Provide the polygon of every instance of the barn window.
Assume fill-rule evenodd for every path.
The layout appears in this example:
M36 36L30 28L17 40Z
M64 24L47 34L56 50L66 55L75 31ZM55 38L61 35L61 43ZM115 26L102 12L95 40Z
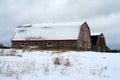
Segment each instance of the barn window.
M21 45L25 45L23 42Z
M47 44L48 47L51 47L52 45L51 41L50 43L49 41Z
M82 41L80 41L80 47L82 47Z
M82 41L80 41L79 44L80 47L82 47Z
M21 43L21 47L25 47L25 43Z
M88 43L88 49L92 48L91 47L90 43Z

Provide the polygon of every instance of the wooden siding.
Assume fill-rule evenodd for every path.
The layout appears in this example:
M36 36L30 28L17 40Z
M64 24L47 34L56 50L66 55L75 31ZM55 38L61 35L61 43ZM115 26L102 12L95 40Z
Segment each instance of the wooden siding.
M21 48L34 47L46 49L51 48L76 48L77 44L77 40L34 40L36 41L32 40L34 41L28 40L30 41L12 41L12 47L17 48Z
M85 50L91 50L91 38L90 31L89 27L86 22L84 23L83 23L80 29L80 32L78 38L78 46L77 44L78 49Z

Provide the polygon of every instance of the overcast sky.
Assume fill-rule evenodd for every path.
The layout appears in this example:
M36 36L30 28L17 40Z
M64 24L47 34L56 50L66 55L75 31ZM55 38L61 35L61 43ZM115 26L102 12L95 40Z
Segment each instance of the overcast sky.
M90 28L92 33L104 33L106 40L107 45L111 48L115 48L120 49L120 0L0 0L0 39L0 43L2 43L5 45L11 45L11 40L14 33L15 28L20 25L25 24L43 23L54 22L69 22L82 21L86 21L88 24Z

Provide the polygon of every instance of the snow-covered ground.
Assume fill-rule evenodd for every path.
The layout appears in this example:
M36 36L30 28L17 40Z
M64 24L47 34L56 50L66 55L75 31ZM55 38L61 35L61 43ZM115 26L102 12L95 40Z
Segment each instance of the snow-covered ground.
M65 52L57 51L32 51L16 50L12 50L8 49L10 50L0 50L0 80L119 80L120 78L120 62L119 64L120 58L120 54L118 53L108 53L90 52L85 52L69 51ZM12 56L15 55L17 56Z

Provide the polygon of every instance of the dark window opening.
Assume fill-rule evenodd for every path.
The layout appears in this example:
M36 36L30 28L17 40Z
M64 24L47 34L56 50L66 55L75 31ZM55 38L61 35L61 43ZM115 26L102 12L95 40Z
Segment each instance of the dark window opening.
M25 45L25 43L20 44L23 45Z
M50 43L49 41L47 44L48 47L51 47L52 45L51 41Z
M36 46L39 44L37 43L33 44Z
M25 47L25 43L21 43L21 47Z

